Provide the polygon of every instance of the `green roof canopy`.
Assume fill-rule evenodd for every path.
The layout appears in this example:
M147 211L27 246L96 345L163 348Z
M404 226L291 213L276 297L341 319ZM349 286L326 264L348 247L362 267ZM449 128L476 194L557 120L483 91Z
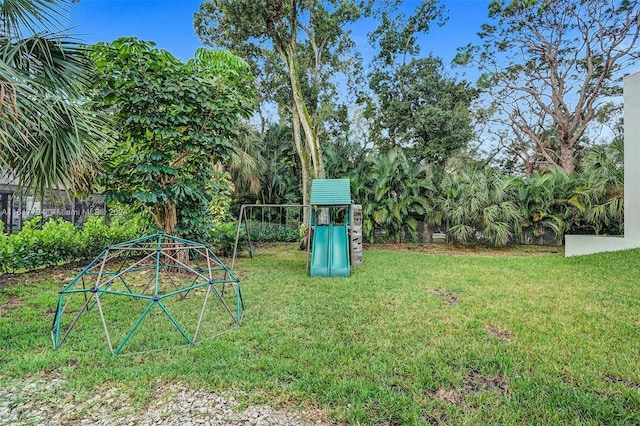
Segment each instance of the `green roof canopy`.
M334 206L343 205L351 205L350 188L350 179L314 179L312 182L310 205L317 205Z

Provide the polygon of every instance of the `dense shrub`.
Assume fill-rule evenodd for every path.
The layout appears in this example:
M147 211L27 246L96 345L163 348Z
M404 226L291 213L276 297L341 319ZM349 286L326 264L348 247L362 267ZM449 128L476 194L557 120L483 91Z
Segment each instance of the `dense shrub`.
M108 225L101 216L92 216L85 223L83 229L77 229L71 223L59 218L49 220L43 224L40 216L24 222L22 230L18 234L7 235L0 233L0 273L11 272L22 270L31 270L78 260L91 259L96 256L108 245L129 240L141 236L145 233L145 223L138 217L128 218L114 217Z
M279 242L296 242L301 240L304 230L301 231L300 227L295 228L279 224L269 223L264 223L249 221L249 236L252 243ZM233 222L221 223L215 226L211 233L213 245L217 254L228 257L232 256L237 232L237 222ZM243 224L240 229L238 250L247 249L246 240L246 229Z
M215 248L215 251L218 255L228 257L232 256L237 232L237 222L218 223L211 231L212 241ZM242 230L241 238L245 238L244 230Z
M285 226L281 224L252 222L249 226L249 234L252 242L295 242L300 240L300 231L299 227Z

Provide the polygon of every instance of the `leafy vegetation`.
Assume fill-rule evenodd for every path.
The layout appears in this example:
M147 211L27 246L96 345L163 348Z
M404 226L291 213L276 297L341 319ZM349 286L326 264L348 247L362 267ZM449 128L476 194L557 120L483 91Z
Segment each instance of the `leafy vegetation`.
M128 219L120 216L113 217L107 224L102 216L89 216L82 229L78 229L72 224L59 218L47 220L44 224L39 216L25 222L21 231L17 234L7 235L0 233L0 273L30 270L82 260L89 260L95 257L108 245L133 239L144 235L147 227L139 215Z
M232 389L248 392L242 398L249 403L314 406L328 410L333 420L352 423L437 424L637 424L640 420L640 361L636 336L640 289L635 268L638 250L567 259L556 253L536 254L524 249L479 252L462 256L429 255L417 252L365 251L365 264L353 269L351 279L310 278L306 275L304 253L276 248L240 262L236 269L241 278L246 307L242 327L190 347L184 344L175 330L157 334L151 346L164 349L139 353L133 348L117 357L110 356L99 321L84 330L81 337L53 351L49 334L52 314L45 313L56 304L58 289L73 275L73 271L13 276L0 288L0 382L13 381L25 376L63 378L65 394L97 393L117 386L143 409L160 383L179 382L191 388ZM127 319L127 310L120 311L121 320Z
M448 231L449 237L452 241L463 242L474 241L487 242L497 245L506 245L512 241L514 236L520 234L521 224L521 218L517 206L512 200L508 185L502 176L489 169L482 169L478 167L471 166L452 174L443 176L438 194L440 207L443 214L443 219L450 224Z
M487 243L492 245L529 244L533 243L560 244L565 233L619 234L623 232L623 165L620 141L611 145L595 147L586 151L583 170L570 175L558 167L550 167L538 171L530 176L513 176L478 162L457 163L457 158L452 159L443 167L427 167L409 160L403 150L395 149L384 155L367 154L366 159L352 164L353 171L339 177L350 177L354 202L363 204L364 236L369 241L416 241L419 221L426 225L426 241L434 231L446 232L450 241ZM378 231L385 231L381 238Z
M273 3L268 1L226 0L210 0L203 2L195 15L194 26L198 35L206 45L225 47L237 51L259 69L261 92L264 101L276 101L280 107L280 113L289 119L293 130L292 141L299 159L303 203L308 203L312 178L325 178L325 168L322 153L322 134L328 131L332 120L342 124L345 120L335 120L335 116L346 117L347 111L345 106L339 107L339 90L333 81L337 73L351 80L354 69L358 69L359 61L351 59L354 46L345 27L359 18L362 12L354 0L301 1L297 0Z
M291 225L286 225L270 223L261 223L255 222L249 224L249 233L251 241L264 243L265 242L292 242L301 241L301 231L299 227L294 227Z
M219 255L227 257L232 257L237 233L237 222L227 222L218 224L213 228L211 236L212 242L216 249ZM245 238L246 233L245 233L243 228L241 228L241 233L238 238Z
M584 172L582 176L586 181L583 186L581 193L586 199L587 209L585 221L594 229L595 233L607 232L617 234L621 234L623 230L624 216L624 144L622 139L616 139L609 145L597 146L588 151L584 158L583 164Z
M106 123L104 117L88 110L82 105L88 75L92 69L84 51L64 27L66 10L70 3L66 0L51 1L5 0L0 3L0 127L0 176L4 177L7 170L21 185L42 195L58 186L74 190L86 189L90 182L87 175L97 163L100 143L109 140L109 135L102 130Z
M369 173L363 176L367 179L360 187L360 194L364 199L357 198L363 205L363 233L368 236L369 241L373 242L373 232L376 227L384 229L390 242L400 242L405 238L405 230L412 238L416 238L417 221L426 217L428 213L432 213L429 196L434 188L430 179L427 167L420 163L416 163L400 150L396 149L385 156L368 156Z
M589 144L589 131L594 124L601 129L602 123L597 123L598 116L607 115L616 110L616 102L612 102L612 97L621 93L623 77L633 70L638 56L637 42L640 38L640 27L638 20L640 3L636 0L615 0L605 4L598 0L492 0L488 6L489 22L483 24L479 33L481 44L460 49L456 61L461 64L474 64L482 72L477 85L489 97L491 105L487 108L495 113L493 124L497 128L508 129L501 144L508 147L508 155L518 157L528 175L541 167L552 165L561 167L570 175L579 168L579 151Z
M180 235L188 239L207 241L212 224L207 213L214 193L215 162L227 160L232 150L231 142L238 134L236 126L240 119L251 114L254 104L254 96L248 64L238 57L226 51L197 50L193 59L183 63L167 52L156 48L153 43L122 37L110 44L100 43L92 48L91 55L97 70L93 77L94 88L93 105L99 111L111 111L117 123L116 132L119 140L104 154L105 172L102 177L106 198L121 203L132 204L150 215L158 228L169 234Z
M381 14L379 26L369 34L369 39L378 51L372 62L372 70L369 75L369 87L375 95L374 100L367 105L366 114L371 120L371 139L382 153L400 146L413 161L431 164L442 164L467 145L473 136L470 106L478 92L468 83L446 77L441 60L430 55L420 57L419 35L428 32L434 24L442 24L445 19L444 7L436 0L423 0L417 3L412 16L406 16L387 5Z

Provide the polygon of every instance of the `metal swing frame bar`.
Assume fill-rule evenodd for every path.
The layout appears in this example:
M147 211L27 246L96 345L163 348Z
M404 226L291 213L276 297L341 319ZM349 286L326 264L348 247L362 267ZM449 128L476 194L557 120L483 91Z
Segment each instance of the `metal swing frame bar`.
M240 237L241 228L244 222L247 244L248 244L251 256L252 245L250 235L249 225L246 211L247 209L260 208L264 218L264 208L302 208L303 218L300 222L307 226L307 234L310 235L310 228L311 206L304 204L243 204L240 209L232 259L230 269L233 272L238 252L238 245ZM306 248L306 264L307 271L309 266L309 254L310 252L309 241L307 241ZM308 214L305 214L305 210L308 210ZM307 220L304 219L306 215Z

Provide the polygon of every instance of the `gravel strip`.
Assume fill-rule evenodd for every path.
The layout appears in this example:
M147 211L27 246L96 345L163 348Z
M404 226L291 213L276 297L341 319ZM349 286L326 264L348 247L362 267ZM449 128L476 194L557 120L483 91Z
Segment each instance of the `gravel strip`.
M145 407L136 408L124 391L116 387L101 391L100 395L92 395L84 399L73 395L66 391L65 381L58 379L25 379L20 381L10 380L4 386L0 386L0 425L107 425L111 426L130 425L148 426L155 425L205 426L224 425L254 425L259 426L274 425L330 425L326 413L321 410L289 410L277 409L267 406L254 405L243 407L229 392L215 393L200 389L192 390L180 384L168 384L160 386Z

